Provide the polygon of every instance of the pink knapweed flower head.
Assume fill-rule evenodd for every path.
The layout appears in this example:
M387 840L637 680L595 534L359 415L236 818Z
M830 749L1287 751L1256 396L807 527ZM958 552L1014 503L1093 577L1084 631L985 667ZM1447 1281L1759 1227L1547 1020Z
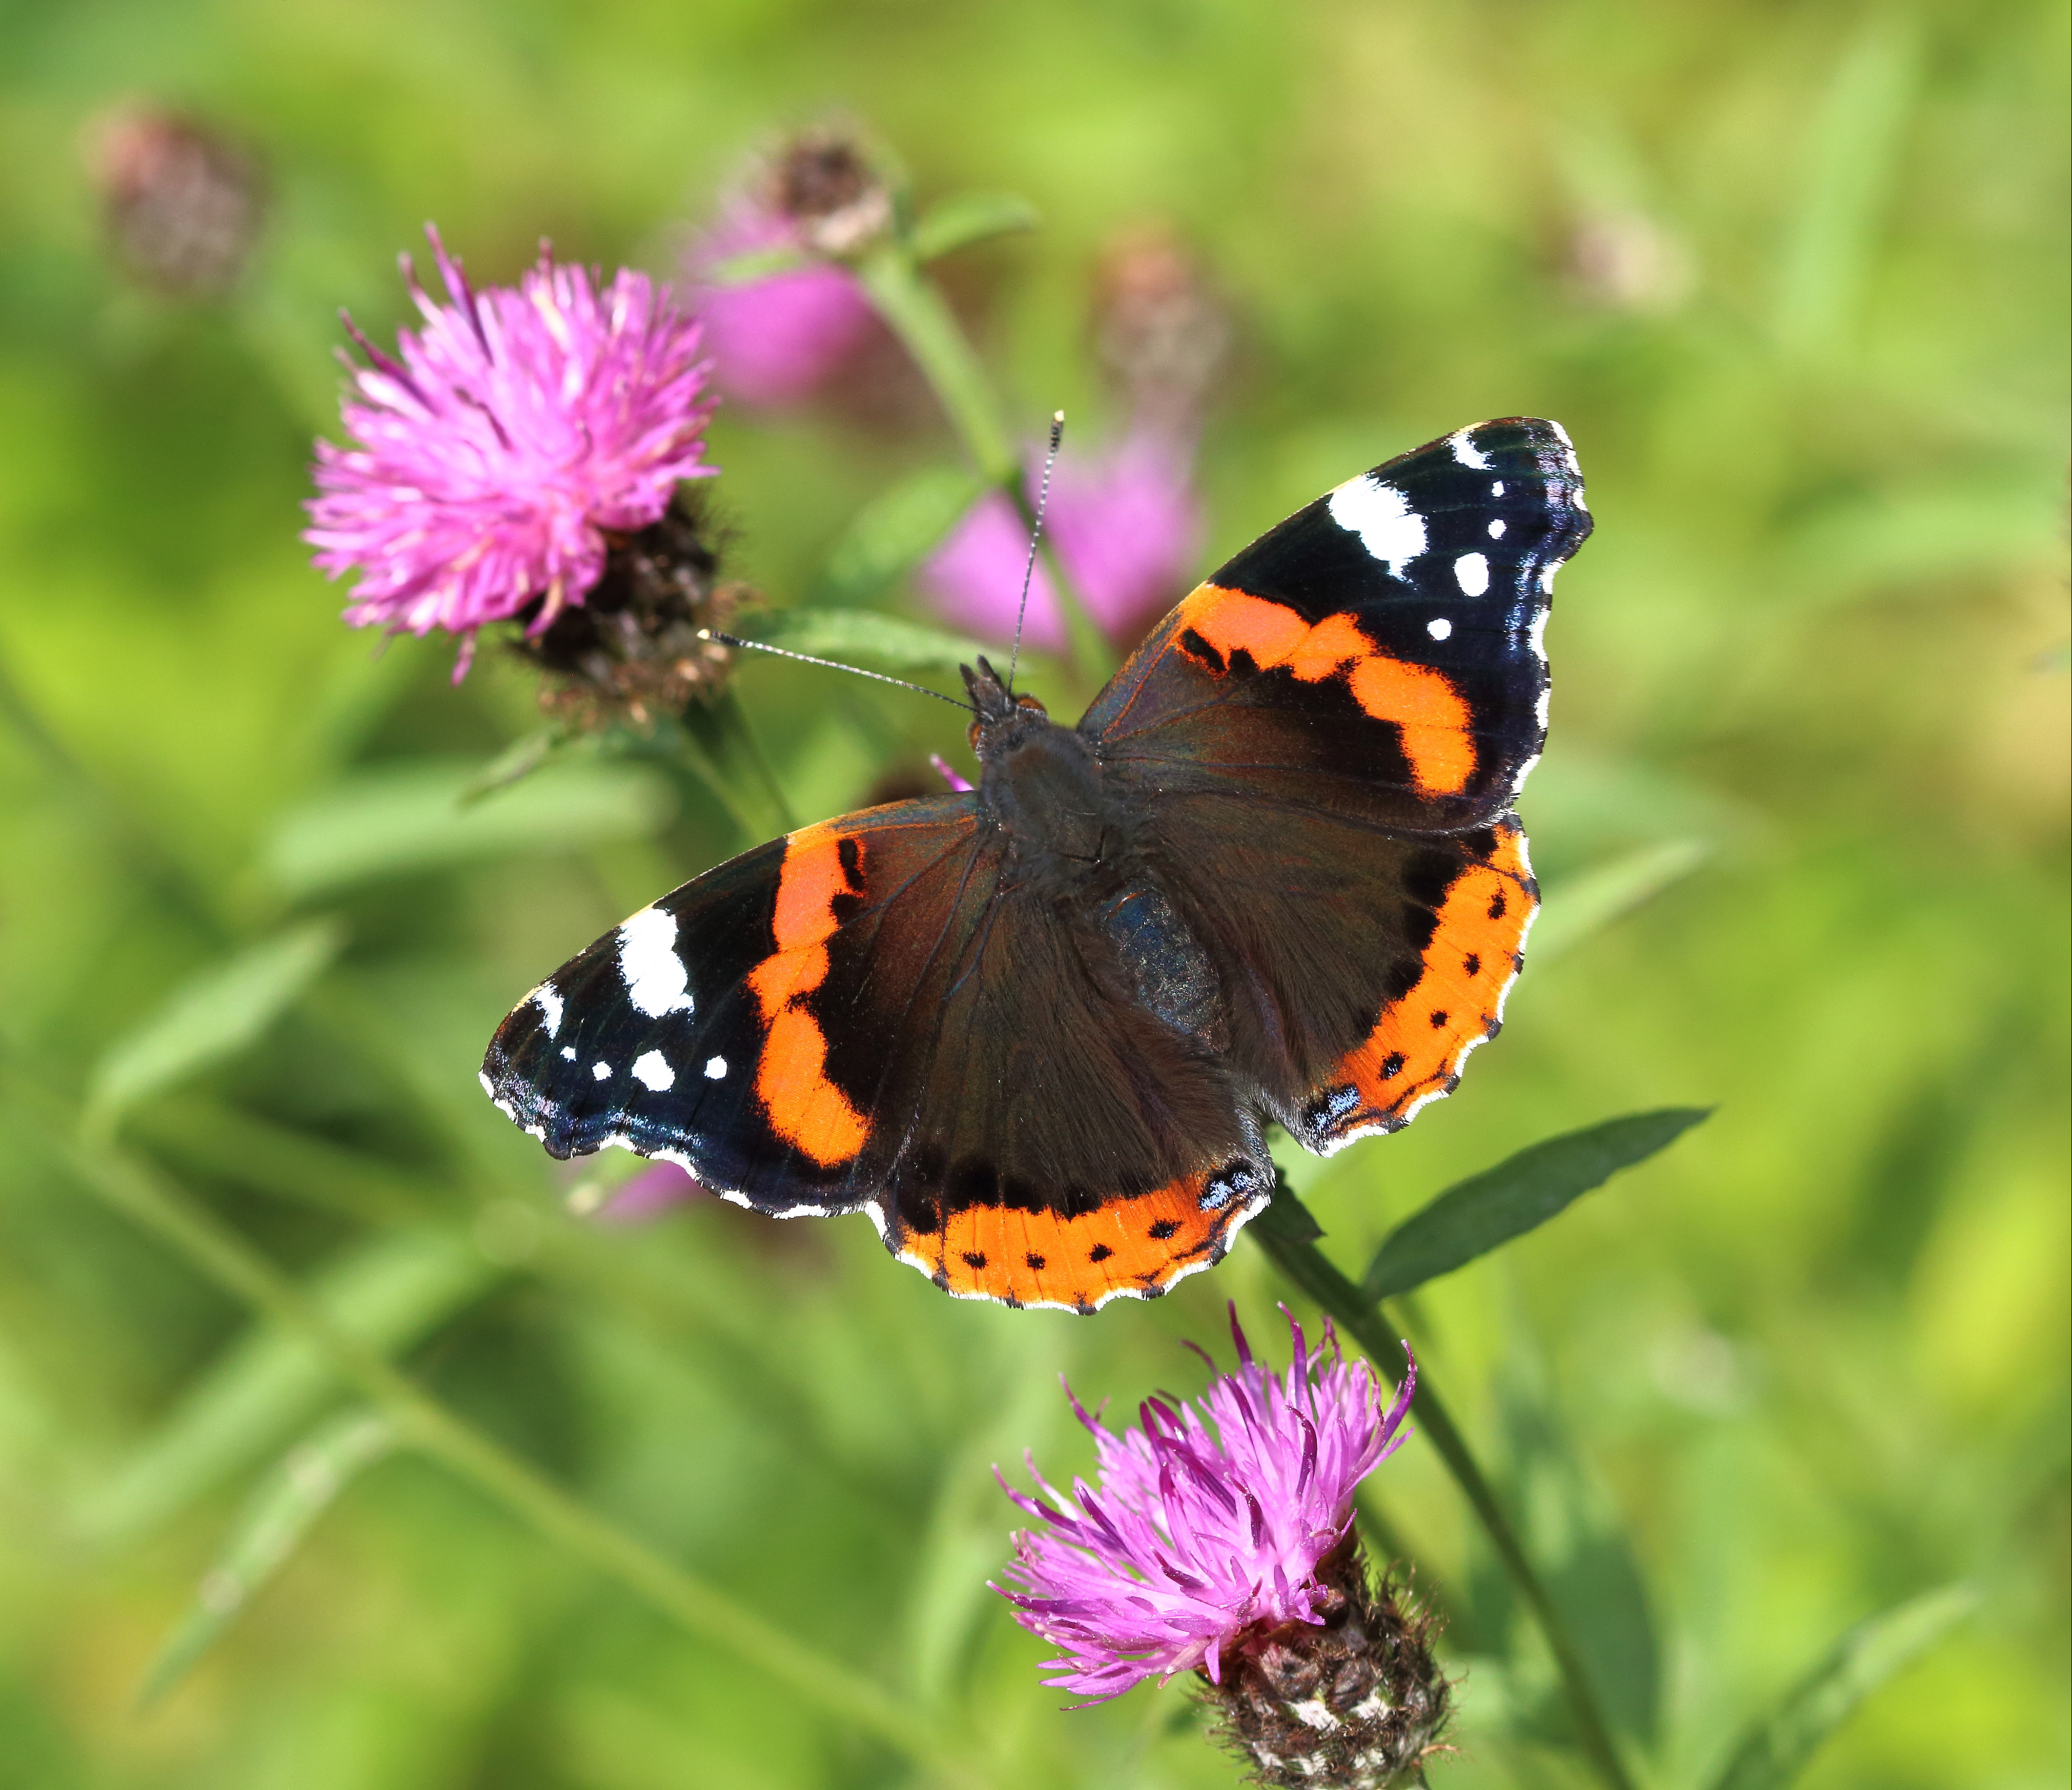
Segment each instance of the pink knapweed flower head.
M1116 1434L1073 1404L1097 1442L1097 1485L1075 1479L1069 1498L1035 1475L1040 1498L1001 1484L1009 1497L1042 1526L1016 1533L1009 1591L1018 1623L1062 1649L1046 1682L1096 1701L1119 1694L1145 1679L1197 1668L1219 1683L1225 1659L1249 1633L1325 1621L1322 1611L1341 1602L1316 1574L1351 1527L1353 1492L1362 1479L1401 1444L1416 1365L1390 1405L1366 1364L1345 1361L1327 1319L1322 1350L1313 1354L1293 1319L1292 1365L1278 1376L1254 1358L1231 1308L1239 1368L1214 1380L1199 1405L1153 1397L1140 1407L1140 1426Z
M638 1224L649 1221L679 1206L715 1197L687 1171L671 1162L656 1162L635 1175L595 1208L594 1216L601 1221L619 1224Z
M1202 509L1191 485L1188 455L1164 434L1138 430L1108 453L1083 460L1061 455L1054 474L1045 525L1061 565L1101 631L1119 644L1133 644L1186 590L1202 533ZM919 581L949 621L989 638L1008 640L1013 635L1028 552L1028 532L1014 506L997 492L980 500L920 569ZM1023 639L1037 648L1058 651L1067 642L1063 615L1051 582L1040 561L1030 583ZM1028 489L1033 503L1040 474L1040 456L1030 468Z
M516 287L476 290L427 226L447 302L421 289L406 257L403 270L424 327L400 332L395 359L352 330L370 365L354 364L342 412L352 446L319 442L307 540L327 573L358 572L347 620L424 634L436 628L465 636L536 604L528 627L541 630L567 605L581 603L605 570L608 533L640 529L662 516L680 480L711 475L702 433L711 411L699 326L640 273L623 270L606 286L581 267L554 263L547 249Z
M853 274L843 265L817 260L738 283L722 283L713 276L727 261L753 253L800 247L800 232L793 221L761 205L737 200L721 224L693 248L686 261L693 307L705 327L716 380L726 395L755 406L773 408L800 402L811 396L842 367L875 327L876 312Z

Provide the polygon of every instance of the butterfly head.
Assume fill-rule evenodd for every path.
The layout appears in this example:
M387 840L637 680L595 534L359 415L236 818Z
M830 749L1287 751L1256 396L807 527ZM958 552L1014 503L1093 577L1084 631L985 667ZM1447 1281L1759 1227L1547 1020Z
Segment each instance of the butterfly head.
M970 746L982 762L998 758L1031 733L1051 727L1045 706L1034 697L1010 692L986 657L978 657L976 669L968 665L960 668L976 717L969 730Z

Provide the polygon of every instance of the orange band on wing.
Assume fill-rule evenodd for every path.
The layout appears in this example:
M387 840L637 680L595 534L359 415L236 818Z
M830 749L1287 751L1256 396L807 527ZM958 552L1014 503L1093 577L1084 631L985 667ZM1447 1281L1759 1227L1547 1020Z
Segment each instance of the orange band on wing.
M1282 666L1301 681L1315 682L1342 675L1363 712L1398 727L1406 758L1420 791L1433 795L1457 795L1466 788L1476 766L1469 705L1445 673L1383 654L1348 615L1336 613L1311 626L1292 608L1239 590L1203 584L1182 603L1177 635L1184 652L1186 632L1190 629L1226 660L1242 650L1262 669Z
M1421 954L1423 973L1408 993L1383 1009L1371 1035L1337 1065L1336 1076L1358 1092L1359 1103L1323 1129L1326 1138L1400 1124L1422 1100L1451 1090L1467 1052L1498 1030L1503 998L1517 971L1524 932L1537 904L1525 854L1523 834L1515 821L1498 828L1495 847L1487 859L1470 865L1449 885L1431 940Z
M1145 1297L1162 1291L1181 1274L1221 1259L1234 1223L1241 1223L1253 1208L1236 1197L1217 1211L1203 1211L1199 1200L1211 1175L1205 1171L1135 1199L1115 1199L1093 1212L1075 1217L998 1206L975 1206L950 1216L940 1232L906 1232L895 1253L955 1294L988 1297L1020 1305L1052 1305L1087 1312L1119 1293Z
M764 1037L754 1084L771 1129L824 1168L853 1158L870 1135L870 1124L826 1074L827 1043L819 1022L802 1002L824 982L829 966L825 941L841 924L834 907L840 896L860 893L861 839L848 841L857 867L856 886L842 860L843 837L824 825L804 829L787 839L772 922L775 952L750 972L746 981L759 1002Z

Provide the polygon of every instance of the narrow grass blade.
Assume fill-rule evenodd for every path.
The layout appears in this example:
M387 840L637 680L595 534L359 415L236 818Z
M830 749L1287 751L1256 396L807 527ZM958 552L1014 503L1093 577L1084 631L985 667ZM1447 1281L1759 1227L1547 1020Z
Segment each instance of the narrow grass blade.
M524 780L471 801L466 799L480 771L474 763L434 760L368 774L332 788L282 814L261 851L261 869L273 888L294 901L375 880L526 852L565 852L652 833L669 819L674 804L666 778L652 768L621 762L566 763L542 766Z
M264 1325L252 1330L193 1385L113 1479L83 1502L77 1520L87 1538L105 1545L127 1541L158 1525L278 1446L314 1412L338 1382L335 1369L306 1339ZM358 1250L316 1280L310 1290L313 1300L342 1330L384 1355L408 1346L479 1296L500 1273L472 1245L434 1232L386 1237Z
M1701 866L1712 856L1712 846L1706 841L1687 838L1650 845L1552 883L1544 891L1543 910L1534 923L1526 952L1535 968L1552 961L1649 901Z
M199 1583L191 1609L162 1644L138 1692L139 1707L148 1708L174 1689L285 1563L335 1499L359 1474L393 1451L399 1440L393 1421L380 1412L363 1408L341 1413L323 1426L278 1464L257 1486L238 1515L220 1553Z
M1653 1156L1709 1114L1711 1109L1678 1108L1624 1117L1529 1146L1488 1171L1447 1189L1395 1229L1378 1249L1362 1281L1362 1294L1372 1302L1400 1295L1467 1263L1541 1224L1618 1171Z
M93 1072L88 1096L86 1123L97 1128L111 1126L125 1109L218 1061L236 1055L257 1041L332 961L343 942L343 932L335 921L320 919L296 928L248 949L184 984L151 1016L108 1050Z
M1713 1785L1713 1790L1781 1790L1796 1779L1819 1747L1869 1696L1921 1656L1977 1606L1978 1592L1961 1582L1924 1594L1845 1632L1827 1656L1790 1689L1774 1710L1753 1723Z
M1774 331L1782 346L1802 354L1830 350L1842 341L1855 317L1905 143L1906 129L1918 83L1920 32L1915 22L1897 8L1875 7L1839 64L1815 119L1781 260Z

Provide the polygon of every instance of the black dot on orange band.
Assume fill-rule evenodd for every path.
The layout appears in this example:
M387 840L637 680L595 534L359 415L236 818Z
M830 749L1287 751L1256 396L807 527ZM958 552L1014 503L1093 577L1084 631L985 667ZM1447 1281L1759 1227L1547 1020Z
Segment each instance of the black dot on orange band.
M1032 1270L1041 1271L1046 1267L1046 1258L1039 1253L1030 1253L1025 1257L1027 1265Z
M968 1252L964 1253L962 1258L967 1265L974 1269L982 1269L987 1265L987 1257L983 1252Z
M1392 1079L1401 1072L1404 1065L1404 1058L1400 1052L1392 1052L1385 1059L1381 1069L1381 1076L1383 1080Z
M1434 1029L1442 1029L1449 1021L1449 1013L1444 1010L1433 1010L1430 1014L1430 1023Z
M1154 1239L1163 1241L1170 1238L1177 1233L1180 1228L1179 1222L1169 1219L1159 1220L1150 1228L1149 1235Z
M1113 1253L1109 1246L1104 1244L1096 1244L1090 1253L1090 1261L1097 1263L1108 1258Z
M1478 954L1470 954L1464 961L1463 967L1466 973L1471 977L1478 974L1481 966L1481 961Z
M1492 920L1502 919L1507 910L1507 902L1505 895L1500 891L1492 898L1488 911L1488 916Z

